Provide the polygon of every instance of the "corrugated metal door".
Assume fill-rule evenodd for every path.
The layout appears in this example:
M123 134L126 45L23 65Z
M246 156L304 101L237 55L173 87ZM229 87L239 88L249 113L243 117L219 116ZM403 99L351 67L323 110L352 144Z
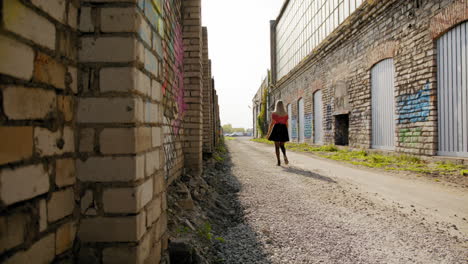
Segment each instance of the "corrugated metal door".
M323 131L322 127L323 121L323 108L322 95L322 91L320 90L314 93L314 143L319 144L323 143Z
M287 107L288 117L288 132L290 140L292 139L292 125L291 121L292 113L292 105L290 104L289 103Z
M298 138L299 142L304 142L304 126L305 122L304 109L304 101L302 97L298 102L298 134L299 132Z
M454 28L441 37L438 41L438 89L439 133L439 155L468 157L468 57L468 21Z
M373 67L371 71L372 99L372 147L378 149L394 150L395 132L395 119L394 86L394 78L395 72L393 59L387 59L380 62Z

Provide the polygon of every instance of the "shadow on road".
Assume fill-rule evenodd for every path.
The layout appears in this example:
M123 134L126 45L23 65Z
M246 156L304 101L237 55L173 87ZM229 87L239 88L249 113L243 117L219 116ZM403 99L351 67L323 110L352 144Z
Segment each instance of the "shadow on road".
M286 172L295 174L318 180L324 181L330 183L337 183L337 182L330 178L310 171L305 170L295 167L285 167L282 169Z
M225 240L220 243L216 243L214 252L217 256L219 263L257 263L268 264L272 263L267 256L258 235L245 219L245 209L238 197L238 194L242 188L241 184L233 173L230 153L228 151L224 156L224 161L217 163L213 171L207 173L206 179L211 186L216 186L216 190L219 195L216 201L216 205L220 210L216 210L218 213L208 214L211 222L214 223L214 228L217 234Z

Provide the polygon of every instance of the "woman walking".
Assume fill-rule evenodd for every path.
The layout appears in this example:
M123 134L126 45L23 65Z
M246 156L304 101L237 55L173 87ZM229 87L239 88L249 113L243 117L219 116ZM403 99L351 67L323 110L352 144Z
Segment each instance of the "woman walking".
M267 136L268 140L275 142L275 148L277 160L277 166L281 165L279 148L283 153L285 164L289 163L287 158L285 146L285 142L289 142L288 127L288 115L285 110L283 102L281 100L277 100L275 111L272 113L271 120Z

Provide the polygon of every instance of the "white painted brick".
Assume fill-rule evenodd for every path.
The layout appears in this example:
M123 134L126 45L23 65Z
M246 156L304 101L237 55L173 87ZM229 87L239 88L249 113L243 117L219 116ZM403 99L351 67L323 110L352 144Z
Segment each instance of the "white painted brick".
M144 95L151 96L151 80L147 75L142 72L138 70L136 72L136 78L135 89Z
M55 180L56 184L58 187L62 187L72 185L74 184L76 180L75 173L75 160L73 159L58 159L56 162L56 176Z
M113 188L104 190L103 195L103 199L104 211L108 213L136 213L140 211L152 198L153 192L153 180L151 179L141 185L133 188Z
M24 251L20 251L5 261L4 264L11 264L34 263L51 263L55 256L55 233L51 233L45 237L40 240L36 242L28 249Z
M159 81L153 80L152 81L152 99L161 102L162 100L162 86Z
M161 113L159 109L159 105L158 104L154 104L150 102L146 102L145 107L145 122L148 123L153 123L162 122L162 117Z
M146 175L148 176L153 175L156 171L160 169L160 150L156 150L156 151L149 152L145 155L146 157Z
M136 60L137 43L136 39L129 37L102 37L98 38L90 37L81 38L81 48L79 51L79 60L83 62L130 62Z
M133 123L142 119L143 113L141 101L134 98L83 98L78 101L77 119L79 123Z
M136 7L131 8L101 8L101 30L104 32L137 32L138 26L141 22L141 18L137 11Z
M33 4L38 7L63 24L65 23L65 15L66 1L64 0L31 0L32 4Z
M75 205L74 200L74 192L72 188L70 188L65 190L56 192L53 193L50 200L47 203L48 218L48 222L53 222L63 218L73 213Z
M45 170L44 165L40 164L38 165L32 165L15 169L4 169L0 171L0 197L3 203L8 205L35 197L41 194L46 193L49 189L49 173Z
M125 92L132 91L136 89L135 84L136 68L130 67L121 67L117 68L105 68L101 69L100 74L100 92Z
M77 160L77 176L79 180L87 182L124 182L135 181L144 178L144 156L142 155L135 157L94 157L90 158L85 161Z
M39 215L39 231L42 232L46 230L47 228L48 223L47 220L47 204L45 199L41 199L38 203Z
M162 146L162 137L163 139L162 128L160 127L152 127L152 146L154 147L158 147Z
M144 214L140 213L141 214L125 217L99 217L82 219L81 222L78 235L83 242L135 242L139 241L147 229L142 227L142 223L144 226L145 220Z
M49 90L33 88L28 88L20 86L7 86L3 91L3 104L5 113L9 119L15 120L34 119L43 119L56 108L56 97L54 92Z
M20 245L24 242L24 238L27 231L27 219L29 219L29 216L23 213L14 213L10 215L0 216L0 253Z
M146 151L152 147L151 138L151 128L149 127L139 127L135 130L137 131L136 138L136 151L138 152L142 152Z
M80 19L80 23L79 27L80 31L85 32L93 32L94 30L94 23L92 17L92 11L91 7L82 7L81 10Z
M37 127L34 130L34 135L35 149L37 153L41 156L45 156L58 155L66 153L75 151L74 136L74 130L70 127L66 127L59 131L53 132L45 128Z
M57 228L56 237L56 241L55 246L56 244L55 253L57 255L59 255L72 248L76 236L77 228L76 223L74 222L69 222Z
M41 16L29 8L25 6L18 0L9 0L7 1L3 1L3 16L4 28L32 41L38 44L53 50L55 49L56 31L55 26L44 17Z
M3 35L0 35L0 58L2 58L0 61L0 73L12 76L21 79L30 80L32 77L34 66L34 52L31 47L14 40Z

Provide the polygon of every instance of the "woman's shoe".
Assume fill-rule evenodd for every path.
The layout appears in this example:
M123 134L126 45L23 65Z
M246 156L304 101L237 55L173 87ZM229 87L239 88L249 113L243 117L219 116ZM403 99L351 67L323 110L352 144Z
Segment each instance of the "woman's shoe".
M285 164L288 165L289 163L288 159L287 158L286 156L284 159L285 160Z
M278 160L277 166L281 166L281 162L279 161Z

